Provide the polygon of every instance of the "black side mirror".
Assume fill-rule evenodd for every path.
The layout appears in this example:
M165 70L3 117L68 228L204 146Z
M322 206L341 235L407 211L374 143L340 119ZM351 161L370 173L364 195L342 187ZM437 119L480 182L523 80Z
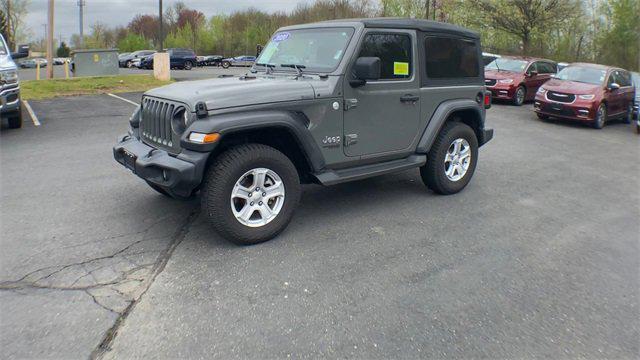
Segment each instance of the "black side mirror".
M354 79L349 81L352 87L356 87L363 86L367 80L377 80L380 78L381 70L381 62L380 58L376 57L359 57L356 61L353 67L353 71Z
M613 83L608 86L608 89L613 91L616 90L620 89L620 85L617 83Z

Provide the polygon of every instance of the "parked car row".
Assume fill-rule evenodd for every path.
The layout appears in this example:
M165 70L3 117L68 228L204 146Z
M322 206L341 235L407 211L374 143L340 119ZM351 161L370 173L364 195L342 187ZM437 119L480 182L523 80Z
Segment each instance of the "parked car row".
M499 56L485 66L485 84L495 100L506 100L520 107L525 101L534 101L534 110L540 119L556 118L590 123L594 128L601 129L609 120L620 119L629 122L638 117L639 91L640 79L633 80L632 74L626 70L614 67L587 63L558 64L552 60L528 57Z
M34 58L30 59L26 59L19 62L18 65L21 68L36 68L39 63L40 68L41 67L45 67L49 64L48 63L47 59L43 58ZM71 60L68 58L54 58L53 61L53 65L62 65L66 62L68 62Z
M254 65L256 57L247 55L225 58L220 55L196 56L194 51L190 49L171 48L164 50L170 54L171 67L174 68L189 70L196 66L220 66L224 68L239 66L244 66L249 67ZM119 54L119 66L123 68L130 68L153 69L153 57L156 51L152 50L140 50L130 53L123 53Z

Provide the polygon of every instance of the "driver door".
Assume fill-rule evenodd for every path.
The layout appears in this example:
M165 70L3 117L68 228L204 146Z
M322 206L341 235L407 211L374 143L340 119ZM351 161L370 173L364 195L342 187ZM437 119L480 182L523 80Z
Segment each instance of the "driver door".
M416 49L416 32L411 30L383 30L369 29L364 35L357 54L353 59L345 77L344 92L345 103L344 110L344 151L347 156L363 156L406 151L416 136L419 124L420 107L419 94L420 96ZM358 57L379 57L381 61L381 79L367 81L365 85L353 88L348 81L353 79L352 67Z

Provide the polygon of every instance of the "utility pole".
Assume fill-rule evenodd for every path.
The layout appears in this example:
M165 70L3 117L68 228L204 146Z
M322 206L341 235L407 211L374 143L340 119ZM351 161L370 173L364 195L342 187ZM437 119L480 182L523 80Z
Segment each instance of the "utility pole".
M46 45L47 53L47 79L53 79L54 72L53 74L54 67L53 64L53 57L54 27L54 0L48 0L48 16L47 47Z
M163 4L162 0L159 0L159 47L158 52L162 52L164 47L163 46Z
M82 49L84 37L83 36L83 9L85 5L86 5L85 0L77 0L77 5L79 8L79 34L80 38L78 46Z

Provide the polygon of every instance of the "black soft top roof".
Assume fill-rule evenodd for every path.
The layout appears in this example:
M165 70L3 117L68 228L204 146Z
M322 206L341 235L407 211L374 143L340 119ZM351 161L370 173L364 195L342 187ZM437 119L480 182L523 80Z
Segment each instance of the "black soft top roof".
M479 39L479 34L468 29L452 24L428 20L404 18L361 18L359 19L340 19L325 21L325 23L339 23L358 22L363 23L365 27L374 28L412 29L421 31L445 33L472 38Z

